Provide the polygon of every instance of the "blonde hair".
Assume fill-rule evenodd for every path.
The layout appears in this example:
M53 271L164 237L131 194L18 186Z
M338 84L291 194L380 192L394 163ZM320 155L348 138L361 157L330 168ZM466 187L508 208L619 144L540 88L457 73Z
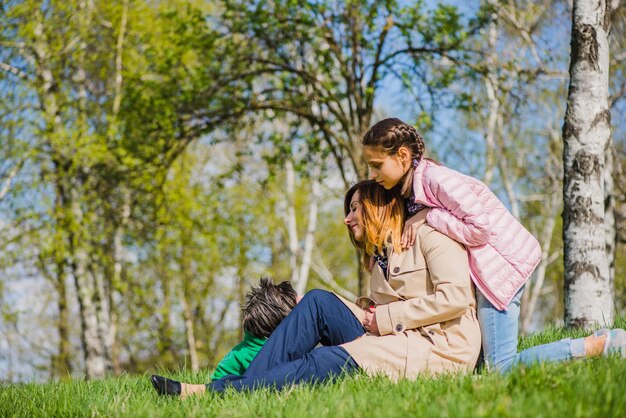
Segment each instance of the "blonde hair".
M402 252L400 243L405 214L403 201L398 187L387 190L372 180L365 180L353 185L346 194L344 201L344 212L347 217L350 210L350 203L355 193L359 192L359 200L362 206L361 214L359 221L365 231L365 238L363 242L356 241L350 229L349 230L351 240L356 247L364 251L364 260L375 253L383 254L386 245L392 244L394 252Z

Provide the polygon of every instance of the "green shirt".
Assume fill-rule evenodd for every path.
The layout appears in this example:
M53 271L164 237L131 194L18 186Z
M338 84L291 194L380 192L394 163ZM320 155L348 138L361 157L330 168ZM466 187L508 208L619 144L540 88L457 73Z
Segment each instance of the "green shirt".
M215 371L211 377L211 380L219 379L228 375L242 375L256 356L267 340L267 338L261 337L257 337L247 332L245 332L243 341L234 347L220 362L217 366Z

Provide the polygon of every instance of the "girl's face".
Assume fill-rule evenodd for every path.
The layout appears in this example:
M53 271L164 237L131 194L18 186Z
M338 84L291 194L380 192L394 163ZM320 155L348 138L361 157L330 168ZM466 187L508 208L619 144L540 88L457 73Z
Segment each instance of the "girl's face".
M390 155L383 151L378 147L365 145L363 149L364 158L369 167L370 173L369 177L381 185L386 189L390 189L397 185L408 171L410 164L410 153L407 148L401 147L396 155Z
M353 235L356 241L362 241L364 237L364 228L360 222L362 210L362 205L360 201L359 193L357 190L353 195L350 203L349 212L347 216L345 217L344 222L348 227Z

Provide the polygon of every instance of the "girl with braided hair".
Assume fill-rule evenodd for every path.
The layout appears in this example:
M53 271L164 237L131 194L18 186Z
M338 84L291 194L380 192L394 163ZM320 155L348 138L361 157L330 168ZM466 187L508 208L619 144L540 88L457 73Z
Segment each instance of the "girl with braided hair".
M484 357L487 366L503 372L520 363L531 364L542 361L560 361L604 353L617 352L626 358L626 331L618 329L611 331L604 329L584 339L566 339L517 353L519 311L521 295L525 284L541 259L542 253L538 242L505 207L484 183L446 167L424 157L425 148L423 139L413 127L396 118L389 118L376 123L362 138L363 154L370 170L370 177L386 189L400 187L409 217L425 208L430 208L426 217L427 223L436 230L465 245L469 257L470 275L477 289L478 317L481 326ZM408 221L404 229L401 242L402 248L409 248L415 240L415 229ZM386 266L386 253L372 256L381 267Z

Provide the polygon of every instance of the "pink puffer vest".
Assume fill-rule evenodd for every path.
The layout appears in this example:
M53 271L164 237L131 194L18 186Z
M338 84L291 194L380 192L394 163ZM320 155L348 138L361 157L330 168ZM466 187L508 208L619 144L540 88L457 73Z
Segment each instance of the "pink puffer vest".
M427 215L427 222L435 229L465 245L468 251L471 277L476 286L497 309L504 310L518 291L529 278L541 259L542 255L539 243L504 206L500 200L481 181L427 160L422 160L414 172L413 185L416 201L432 208Z

